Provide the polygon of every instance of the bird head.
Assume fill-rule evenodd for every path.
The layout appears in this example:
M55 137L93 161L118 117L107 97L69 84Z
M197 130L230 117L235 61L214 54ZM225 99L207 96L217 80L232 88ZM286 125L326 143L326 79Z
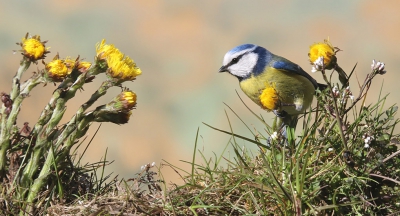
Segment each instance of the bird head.
M246 79L252 75L250 74L257 74L261 73L264 69L267 63L267 59L270 58L270 53L264 48L256 45L250 44L244 44L234 48L226 53L223 60L223 66L219 70L219 72L228 72L236 77L240 80Z

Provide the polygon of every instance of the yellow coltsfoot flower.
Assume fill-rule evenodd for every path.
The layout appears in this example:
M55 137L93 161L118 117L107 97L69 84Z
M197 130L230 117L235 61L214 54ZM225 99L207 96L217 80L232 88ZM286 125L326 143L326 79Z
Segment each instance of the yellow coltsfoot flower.
M91 62L83 61L79 60L79 55L77 59L75 59L75 60L69 57L66 57L64 61L64 62L68 69L68 74L71 74L74 69L75 69L82 73L86 72L91 66L92 64Z
M112 79L116 81L116 83L121 83L125 81L131 81L135 79L139 75L142 73L140 68L136 66L136 63L130 58L122 53L112 44L106 44L104 38L101 43L97 44L96 47L97 59L101 61L105 61L107 64L107 69L106 71L108 76Z
M40 41L40 37L39 35L35 35L28 38L28 32L24 38L22 38L22 43L16 43L22 47L22 50L20 50L24 56L28 59L33 62L35 62L40 59L44 59L46 54L49 53L48 49L50 48L45 47L45 43L48 41Z
M344 86L348 86L348 80L349 78L342 68L337 64L337 62L336 53L340 50L337 48L333 47L329 40L330 39L325 39L323 43L316 43L310 46L310 49L308 54L310 62L313 65L311 71L312 72L322 71L324 69L328 70L335 69L339 76L339 80L342 84Z
M97 107L95 111L90 115L94 115L94 120L98 122L110 122L118 124L123 124L128 122L134 108L136 107L137 95L133 92L128 89L125 89L111 101L105 105Z
M335 66L336 62L336 53L335 49L328 40L324 40L324 42L322 43L316 43L310 46L310 50L308 54L310 62L317 69L322 66L326 69L331 69ZM323 65L321 64L323 59Z
M118 95L108 104L107 103L107 107L109 110L113 110L125 112L132 110L136 105L137 100L137 96L134 92L129 90L130 89L124 89L123 92L122 92Z
M77 67L78 71L82 72L82 73L87 71L91 66L93 64L90 62L84 61L80 61L77 63Z
M263 91L259 97L263 108L268 111L278 110L280 102L278 94L276 90L273 86L269 86L269 84Z
M101 43L96 44L96 48L97 58L102 60L106 60L110 54L116 53L120 53L123 56L116 47L112 44L108 44L104 43L106 42L104 38L101 42Z
M136 106L137 96L134 92L127 90L125 91L123 91L119 96L119 101L121 101L123 105L124 109L126 109L130 110L134 108Z
M45 76L49 81L54 82L60 82L64 80L70 72L64 61L59 59L59 55L57 54L51 62L47 63L47 64L43 62L45 65Z

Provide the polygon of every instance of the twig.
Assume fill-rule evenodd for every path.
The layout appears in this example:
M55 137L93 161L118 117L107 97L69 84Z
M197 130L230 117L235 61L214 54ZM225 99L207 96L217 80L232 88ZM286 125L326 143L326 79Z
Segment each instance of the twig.
M369 175L371 176L380 177L380 178L388 180L398 184L400 184L400 181L398 181L394 179L384 176L383 176L376 174L370 173Z

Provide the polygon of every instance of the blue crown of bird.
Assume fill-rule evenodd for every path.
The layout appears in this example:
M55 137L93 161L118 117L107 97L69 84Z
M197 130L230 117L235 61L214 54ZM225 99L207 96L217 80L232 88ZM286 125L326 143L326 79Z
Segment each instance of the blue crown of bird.
M252 44L244 44L234 48L226 53L223 60L223 65L218 72L227 72L238 78L241 89L251 100L267 111L272 111L283 120L283 124L296 128L298 114L304 113L311 105L316 88L325 89L326 85L319 83L300 67L296 64L280 56L274 54L262 47Z

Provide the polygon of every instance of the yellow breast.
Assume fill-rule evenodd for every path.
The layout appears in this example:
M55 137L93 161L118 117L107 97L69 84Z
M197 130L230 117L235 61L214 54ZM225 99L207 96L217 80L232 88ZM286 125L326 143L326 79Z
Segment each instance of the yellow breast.
M279 70L267 66L268 69L262 73L256 76L252 76L240 82L240 87L247 96L257 104L268 111L275 110L285 110L289 115L293 115L303 113L311 105L315 89L312 83L305 77L291 72Z

